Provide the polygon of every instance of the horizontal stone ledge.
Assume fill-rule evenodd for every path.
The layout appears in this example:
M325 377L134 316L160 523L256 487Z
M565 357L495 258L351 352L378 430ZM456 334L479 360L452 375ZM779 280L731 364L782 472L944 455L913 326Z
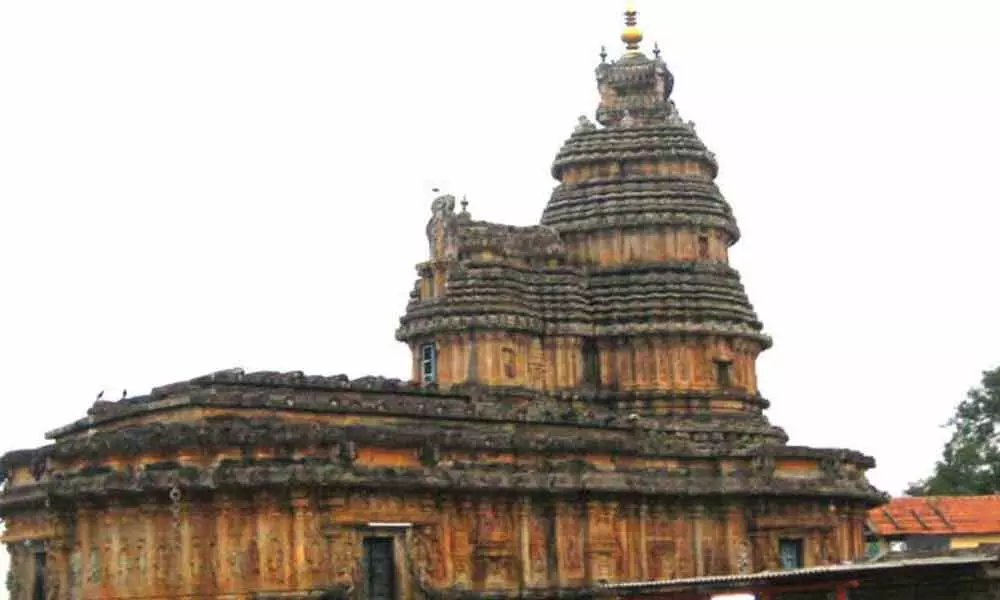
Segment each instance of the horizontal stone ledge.
M52 500L142 494L164 494L175 488L185 492L238 491L273 488L292 490L298 488L368 488L378 491L452 491L464 493L627 494L643 496L700 497L803 497L833 499L853 499L876 505L884 501L884 495L865 483L840 480L788 480L765 476L725 477L665 477L661 474L643 473L497 473L435 469L398 469L364 470L340 468L310 468L296 466L237 466L201 469L194 467L143 473L140 477L127 477L120 473L72 477L11 490L0 497L0 514L25 502L37 502L40 488Z
M187 407L257 408L339 414L354 412L387 416L408 416L446 419L536 422L557 425L561 424L607 426L607 419L616 416L608 409L618 402L653 401L681 401L705 399L736 399L763 406L767 403L759 395L731 390L721 392L714 390L557 390L545 392L521 387L487 386L470 383L442 389L377 377L362 378L351 381L345 376L323 377L293 375L256 374L236 375L214 374L159 388L151 396L97 404L90 411L90 416L50 433L50 437L61 437L93 428L114 420ZM566 402L595 402L599 404L585 411L578 407L567 406ZM677 424L678 415L664 415ZM571 408L573 419L566 418ZM527 408L524 401L533 403Z

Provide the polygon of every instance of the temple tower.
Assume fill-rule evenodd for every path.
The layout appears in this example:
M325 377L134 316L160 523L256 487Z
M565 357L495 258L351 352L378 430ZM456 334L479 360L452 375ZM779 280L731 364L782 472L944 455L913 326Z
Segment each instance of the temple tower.
M625 12L624 55L609 62L604 51L596 71L600 99L594 124L584 116L556 156L551 173L559 182L542 214L541 227L515 228L472 221L467 212L455 213L453 198L436 199L428 230L433 259L420 267L421 276L398 335L414 349L414 377L444 385L472 382L496 385L519 385L549 390L591 390L609 395L641 393L643 409L661 413L690 408L693 398L702 409L723 412L758 411L763 405L757 390L755 360L771 344L747 298L737 271L728 264L728 248L740 238L732 211L714 182L719 166L690 123L682 120L671 98L675 79L655 46L650 57L639 50L643 36L632 7Z
M740 238L732 210L713 181L719 169L715 158L698 137L692 123L682 120L671 97L674 79L656 46L650 58L638 50L643 35L636 25L636 11L629 8L622 37L627 51L616 62L603 59L596 71L601 100L596 115L600 128L583 121L557 155L551 174L560 181L544 211L541 222L557 230L572 260L587 267L591 322L599 356L599 386L617 390L716 391L711 404L721 410L739 410L747 406L736 399L756 395L755 359L770 343L740 283L739 273L728 264L728 248Z

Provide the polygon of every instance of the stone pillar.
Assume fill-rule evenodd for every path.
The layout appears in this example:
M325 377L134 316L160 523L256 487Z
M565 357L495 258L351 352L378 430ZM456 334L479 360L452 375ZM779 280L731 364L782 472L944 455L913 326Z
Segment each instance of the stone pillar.
M704 539L703 521L705 514L704 508L701 504L697 504L689 510L689 516L692 525L691 529L693 560L696 576L703 576L705 571L703 545Z
M532 571L530 546L531 542L530 538L531 534L530 522L531 514L531 499L527 496L522 496L516 506L516 524L518 532L518 549L519 583L522 590L529 585Z
M640 502L639 509L638 548L638 565L639 581L649 580L649 559L648 542L649 520L649 508L647 499L643 497Z

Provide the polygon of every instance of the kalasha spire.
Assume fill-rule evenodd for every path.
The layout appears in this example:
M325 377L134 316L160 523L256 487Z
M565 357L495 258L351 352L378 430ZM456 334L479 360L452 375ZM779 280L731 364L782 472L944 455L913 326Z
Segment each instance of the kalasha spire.
M629 127L638 125L661 123L675 114L670 97L673 87L673 77L662 58L659 46L655 45L651 56L647 56L639 49L644 36L638 25L638 12L631 1L624 12L625 27L620 36L625 45L625 52L619 58L609 61L602 49L601 62L595 71L601 99L596 116L598 122L606 127L620 126Z
M637 17L638 13L633 2L629 2L625 12L625 24L626 26L621 35L621 40L625 43L628 54L639 54L639 45L643 38L642 30L637 25Z

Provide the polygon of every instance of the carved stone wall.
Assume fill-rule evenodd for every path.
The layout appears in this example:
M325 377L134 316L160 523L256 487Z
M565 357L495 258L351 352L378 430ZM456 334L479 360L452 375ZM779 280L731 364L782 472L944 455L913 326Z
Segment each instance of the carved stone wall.
M50 550L62 543L69 561L50 561L53 581L66 581L65 587L54 585L50 599L244 595L258 591L287 592L335 588L356 592L360 583L363 539L382 523L400 523L398 571L405 597L419 597L422 590L518 591L591 586L599 582L684 577L734 572L734 545L745 541L729 537L750 530L752 569L776 568L777 537L794 534L805 539L807 566L857 556L858 547L843 556L830 540L847 534L851 523L830 518L818 504L741 506L737 504L718 505L667 498L564 497L370 492L356 490L327 494L312 492L257 493L252 497L219 494L182 497L173 503L145 504L110 502L80 506L74 531L65 530L50 542ZM11 600L30 600L34 564L28 544L11 542Z

